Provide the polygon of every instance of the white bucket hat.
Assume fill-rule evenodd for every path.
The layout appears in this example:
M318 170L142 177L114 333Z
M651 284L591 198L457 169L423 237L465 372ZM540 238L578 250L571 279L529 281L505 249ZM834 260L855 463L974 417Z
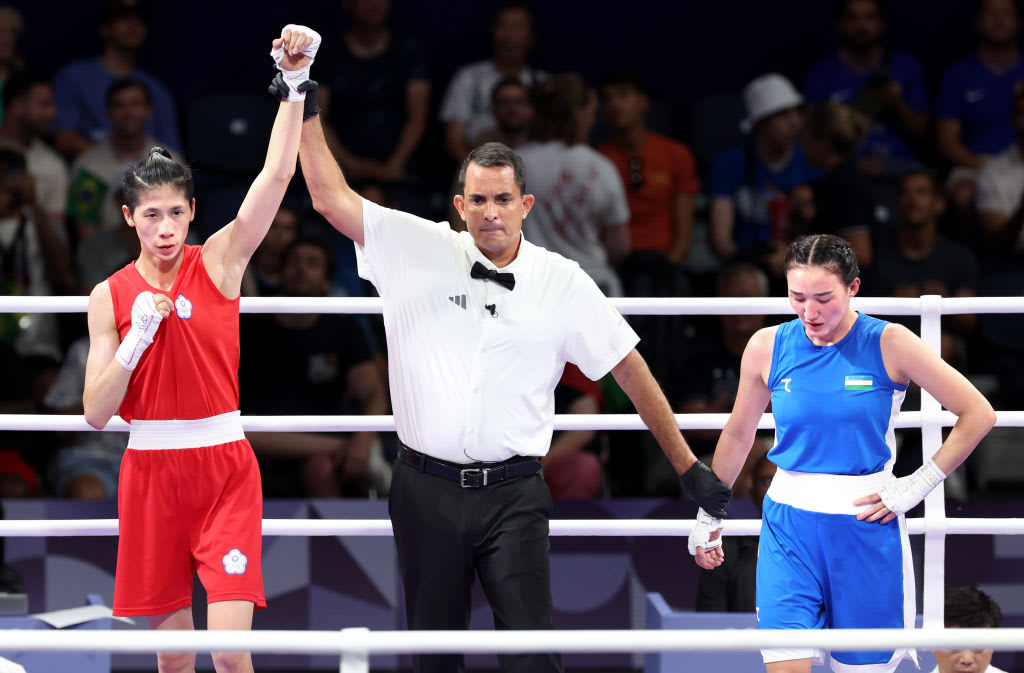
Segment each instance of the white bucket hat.
M802 105L804 100L787 78L777 73L770 73L759 77L751 81L743 90L743 97L747 112L747 118L740 123L741 130L748 134L758 121L781 111Z

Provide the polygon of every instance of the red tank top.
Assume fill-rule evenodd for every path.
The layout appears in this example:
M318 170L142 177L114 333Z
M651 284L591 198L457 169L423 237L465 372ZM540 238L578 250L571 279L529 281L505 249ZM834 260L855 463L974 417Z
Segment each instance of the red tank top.
M122 339L131 327L131 309L138 294L144 291L166 294L174 303L174 311L162 321L151 345L144 353L132 375L118 414L129 423L134 417L143 420L191 420L205 418L238 410L239 399L237 374L239 361L239 299L228 300L213 283L202 261L202 246L185 245L184 260L170 291L164 292L149 285L140 275L133 261L108 278L117 328Z

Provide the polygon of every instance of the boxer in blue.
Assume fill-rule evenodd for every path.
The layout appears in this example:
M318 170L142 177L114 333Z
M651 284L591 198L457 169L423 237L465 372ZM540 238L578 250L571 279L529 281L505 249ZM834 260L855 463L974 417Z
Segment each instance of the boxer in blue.
M776 426L776 444L767 456L779 467L764 503L756 582L758 626L767 629L872 628L914 628L914 581L903 514L916 505L967 457L996 421L988 400L909 329L852 311L850 300L861 286L854 250L843 239L826 234L799 238L787 249L786 272L790 302L798 316L796 320L760 330L749 341L742 358L739 388L732 413L717 444L712 469L727 485L733 483L752 444L758 420L771 400ZM914 381L960 418L938 451L913 474L894 480L891 471L895 456L893 424L910 381ZM835 673L889 673L905 657L917 659L914 650L829 653ZM721 545L721 521L700 510L688 545L699 566L711 569L725 561ZM763 650L767 673L810 673L812 661L824 658L815 650Z

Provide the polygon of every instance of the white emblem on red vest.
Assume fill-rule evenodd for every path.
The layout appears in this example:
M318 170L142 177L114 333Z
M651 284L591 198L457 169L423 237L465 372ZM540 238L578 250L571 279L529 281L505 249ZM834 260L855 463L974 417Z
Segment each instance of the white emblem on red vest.
M192 315L193 306L191 301L182 294L179 294L175 301L175 308L177 316L182 319L189 319Z

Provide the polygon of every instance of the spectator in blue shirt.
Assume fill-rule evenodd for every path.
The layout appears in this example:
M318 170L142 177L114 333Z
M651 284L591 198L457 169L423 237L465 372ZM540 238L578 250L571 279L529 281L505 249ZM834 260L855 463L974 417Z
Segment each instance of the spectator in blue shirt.
M1015 93L1024 87L1024 62L1020 57L1016 42L1019 34L1019 16L1013 0L980 0L975 25L979 38L979 47L974 55L951 66L945 74L940 85L936 106L936 128L939 151L954 167L947 181L954 206L961 217L966 219L974 206L976 173L988 157L998 154L1016 141L1010 117Z
M816 103L828 101L845 104L862 113L872 124L860 150L860 169L869 174L898 173L915 159L914 147L925 138L928 128L928 101L920 64L914 56L906 52L888 50L882 45L885 23L880 0L844 0L840 2L837 27L842 44L836 53L820 61L813 67L804 84L804 93L809 102Z
M181 149L174 98L164 84L151 74L137 67L137 58L147 36L146 8L136 0L111 0L105 8L99 30L104 43L103 51L98 57L74 61L62 68L53 79L58 111L53 127L55 147L64 155L72 159L96 144L107 140L111 128L106 108L105 94L115 80L128 77L140 80L148 87L153 102L153 113L146 127L147 135L160 139L163 144L177 151Z
M406 176L409 163L422 141L428 120L431 88L425 53L418 39L392 30L389 25L391 0L364 0L342 3L350 16L350 24L335 48L325 51L324 58L332 74L321 80L318 99L329 145L351 179L364 181L395 182Z
M773 275L781 277L783 258L787 242L790 199L793 190L809 184L820 174L807 163L800 141L803 126L800 109L804 100L784 76L772 73L756 78L743 90L748 115L740 127L749 135L744 143L715 157L711 172L711 244L714 252L722 261L741 260L759 265Z

